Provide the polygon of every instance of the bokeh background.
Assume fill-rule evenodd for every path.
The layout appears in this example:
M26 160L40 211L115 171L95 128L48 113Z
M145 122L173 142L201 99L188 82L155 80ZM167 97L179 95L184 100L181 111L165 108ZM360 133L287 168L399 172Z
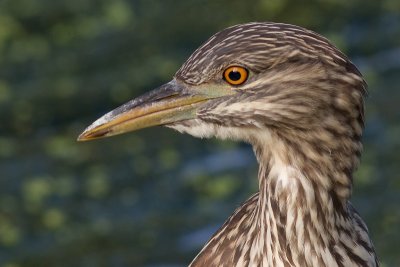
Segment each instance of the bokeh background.
M132 98L169 80L192 51L215 32L231 25L251 21L276 21L300 25L326 35L359 66L369 84L369 97L366 102L367 124L364 137L365 149L361 166L355 177L353 202L367 222L383 266L400 266L400 1L332 0L309 1L263 0L250 1L232 0L203 1L199 0L174 1L170 0L34 0L0 0L0 267L19 267L164 266L186 266L204 243L238 205L257 189L257 165L249 145L217 140L200 140L162 128L148 129L118 137L85 143L76 143L76 137L85 127L102 114Z

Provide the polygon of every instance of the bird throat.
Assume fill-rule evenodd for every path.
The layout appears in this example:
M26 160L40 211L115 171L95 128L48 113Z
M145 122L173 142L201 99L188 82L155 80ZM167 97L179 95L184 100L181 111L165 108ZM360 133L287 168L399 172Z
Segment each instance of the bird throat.
M370 259L374 263L374 256L373 247L368 237L367 228L352 207L347 197L343 197L334 190L335 179L342 179L343 173L334 171L334 176L327 176L322 167L318 170L311 166L318 166L309 162L305 158L289 156L294 153L287 144L278 140L268 139L268 142L252 143L255 153L260 165L259 172L259 191L238 208L213 237L209 241L190 266L335 266L369 266L362 258ZM347 190L351 190L350 185Z
M369 238L367 228L352 206L349 200L351 192L351 172L342 169L340 162L335 162L335 156L321 151L312 151L312 146L303 142L301 147L306 148L309 153L302 156L297 146L284 140L270 139L269 142L254 146L254 150L260 165L259 172L259 190L257 204L254 209L253 223L259 224L259 237L254 239L256 245L261 251L249 253L250 257L249 262L265 266L368 266L376 264L373 247ZM357 157L357 153L348 153L349 157L344 157L344 162ZM319 153L321 161L316 165L314 154ZM261 258L251 255L263 255ZM344 151L340 155L347 155Z
M337 229L340 225L338 218L346 220L347 216L345 207L347 200L338 199L337 194L324 184L320 184L321 177L312 177L317 174L324 175L316 170L301 167L307 162L287 161L280 156L285 149L289 154L290 150L283 147L279 148L280 152L268 150L264 148L254 148L260 164L259 175L259 189L258 202L255 208L255 219L260 227L260 247L267 251L259 254L266 257L267 266L279 266L280 261L285 266L329 266L329 257L322 257L330 250L335 251L334 245L339 238L339 233ZM324 179L331 179L331 177L324 177Z

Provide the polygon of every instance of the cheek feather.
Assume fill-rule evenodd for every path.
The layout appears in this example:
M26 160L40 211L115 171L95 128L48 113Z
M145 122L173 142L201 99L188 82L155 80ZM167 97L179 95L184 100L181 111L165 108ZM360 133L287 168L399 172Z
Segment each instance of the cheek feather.
M226 126L205 122L198 119L193 119L195 120L190 120L179 122L172 124L164 125L167 127L175 130L181 133L189 134L195 137L202 138L210 138L215 137L219 139L225 140L226 139L231 140L242 141L247 142L253 144L259 135L265 136L268 131L267 129L260 129L253 127L234 127Z
M196 120L189 120L166 125L166 127L176 130L181 133L186 133L199 138L210 138L214 136L215 136L215 126L211 124L207 123L199 122L199 120L194 119Z

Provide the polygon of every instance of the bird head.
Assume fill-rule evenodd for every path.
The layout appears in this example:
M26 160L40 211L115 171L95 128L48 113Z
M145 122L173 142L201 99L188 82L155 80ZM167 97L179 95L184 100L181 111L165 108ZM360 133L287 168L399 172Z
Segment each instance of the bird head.
M309 144L311 150L324 151L331 154L336 151L344 151L353 154L360 154L360 145L353 148L352 142L359 143L363 126L363 97L366 92L365 82L356 67L334 46L325 38L311 31L293 25L274 23L249 23L231 27L216 33L194 52L176 73L171 81L154 90L132 100L108 113L93 123L79 136L79 140L87 140L110 136L156 125L163 125L199 137L217 137L244 140L254 144L264 143L266 139L273 140L280 139L294 147L299 144Z

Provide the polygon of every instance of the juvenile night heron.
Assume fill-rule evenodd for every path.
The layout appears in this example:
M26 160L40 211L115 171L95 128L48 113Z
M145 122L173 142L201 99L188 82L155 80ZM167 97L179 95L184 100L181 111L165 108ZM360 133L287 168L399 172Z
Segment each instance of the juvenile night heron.
M349 201L352 189L352 174L357 167L362 149L361 139L364 123L364 112L363 99L366 92L366 85L360 73L344 54L323 37L313 32L297 26L275 23L249 23L231 27L215 34L194 52L177 72L171 81L129 102L101 117L82 133L78 140L89 140L118 134L156 125L163 125L199 137L214 137L241 140L252 144L259 164L259 191L238 208L208 242L190 265L197 266L379 266L366 226Z

